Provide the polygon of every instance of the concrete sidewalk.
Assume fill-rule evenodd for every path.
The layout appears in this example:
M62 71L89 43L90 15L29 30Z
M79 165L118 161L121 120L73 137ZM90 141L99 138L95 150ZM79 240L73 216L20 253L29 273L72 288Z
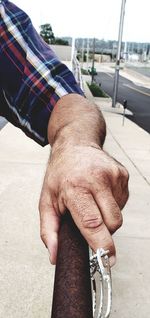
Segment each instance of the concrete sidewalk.
M114 237L117 250L118 259L117 264L112 271L113 283L113 303L112 318L142 318L146 318L149 314L150 306L149 302L150 292L150 274L149 270L150 262L149 250L150 240L150 159L150 135L126 118L125 125L122 127L122 116L109 110L105 109L101 106L103 109L103 113L107 123L108 134L106 139L105 148L109 153L126 166L130 174L130 180L129 184L130 192L130 198L123 212L124 220L124 226L118 231ZM97 102L100 107L101 102Z
M9 124L4 127L0 133L0 144L1 148L0 157L0 174L1 178L0 187L0 208L1 212L0 251L1 255L0 270L0 318L49 318L52 296L54 268L49 263L47 252L40 240L39 231L38 201L43 177L49 153L49 147L42 148L29 139L19 130ZM150 135L126 118L124 127L122 124L122 114L116 110L112 110L107 102L96 98L95 101L101 108L107 123L108 132L105 145L105 149L113 156L127 167L130 173L130 199L124 210L124 225L117 233L114 237L117 249L118 260L116 265L112 271L113 283L113 301L112 318L148 318L150 307L149 303L150 293L150 271L149 273L150 259L149 249L150 243L150 150Z
M49 155L49 146L44 149L25 136L21 131L8 123L0 132L0 174L1 178L0 187L0 209L1 213L0 220L1 227L0 236L0 253L1 257L0 266L0 318L46 318L50 317L54 268L50 265L47 251L41 241L39 233L39 224L38 201L47 160Z
M144 87L150 89L150 78L141 74L136 71L131 69L124 66L124 63L122 67L122 65L120 66L121 68L119 72L120 75L126 78L131 81L135 84L139 86L143 86ZM112 73L112 75L115 71L115 63L101 63L95 62L95 64L94 64L97 71L97 72ZM87 63L84 63L83 66L84 69L87 69ZM89 66L93 65L91 64L93 63L89 63Z
M130 174L130 183L129 181L130 196L129 200L123 212L124 220L123 226L114 236L115 243L117 250L118 259L117 264L112 270L113 284L113 301L112 318L145 318L149 315L150 307L149 303L150 291L150 270L149 272L150 259L148 246L150 245L150 159L150 135L134 123L126 118L123 127L122 109L119 104L114 110L111 106L112 102L108 99L93 98L86 85L84 86L89 99L94 99L95 103L99 106L103 113L107 124L107 136L104 149L120 162L126 166Z

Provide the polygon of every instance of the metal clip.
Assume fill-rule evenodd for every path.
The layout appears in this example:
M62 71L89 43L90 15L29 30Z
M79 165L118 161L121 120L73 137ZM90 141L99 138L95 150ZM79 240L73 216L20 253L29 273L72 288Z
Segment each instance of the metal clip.
M111 274L108 255L109 251L105 251L105 250L101 248L97 250L96 254L92 255L92 253L90 250L90 268L91 280L93 295L93 317L96 318L108 318L110 315L112 300L112 287Z

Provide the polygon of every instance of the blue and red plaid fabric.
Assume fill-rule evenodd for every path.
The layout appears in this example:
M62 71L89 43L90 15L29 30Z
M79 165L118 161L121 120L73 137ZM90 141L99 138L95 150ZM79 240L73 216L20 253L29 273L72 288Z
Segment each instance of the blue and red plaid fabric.
M16 126L20 128L30 137L43 146L48 143L47 136L47 128L50 115L57 101L63 96L67 94L74 93L83 94L74 77L70 70L60 61L51 49L41 38L34 28L28 15L15 5L7 0L0 0L0 115L5 117Z

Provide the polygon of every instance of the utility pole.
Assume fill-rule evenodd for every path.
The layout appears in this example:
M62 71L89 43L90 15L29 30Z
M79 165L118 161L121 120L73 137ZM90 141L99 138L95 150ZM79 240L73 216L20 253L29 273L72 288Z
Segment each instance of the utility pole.
M118 92L119 72L120 67L120 63L121 47L122 43L123 27L124 23L125 9L126 0L122 0L121 10L120 17L119 29L118 40L117 54L116 61L115 72L114 85L113 92L112 107L115 107L116 105L117 96Z
M126 40L124 47L124 54L125 64L127 62L128 58L127 54L128 56L127 47L127 42Z
M87 66L87 70L88 72L89 64L89 37L87 40L87 53L86 58Z
M84 58L84 51L85 41L83 37L82 42L82 56L81 60L82 60L81 68L83 68Z
M92 61L91 74L91 85L93 83L94 79L94 70L95 72L94 68L95 56L95 37L93 40L93 48Z
M71 54L71 62L73 66L73 62L75 54L75 37L72 37L72 41Z

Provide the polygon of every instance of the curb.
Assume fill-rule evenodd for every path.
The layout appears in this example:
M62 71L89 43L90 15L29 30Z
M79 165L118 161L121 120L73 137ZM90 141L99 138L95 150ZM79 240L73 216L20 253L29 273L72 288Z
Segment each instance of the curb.
M96 104L99 103L101 104L100 107L102 111L108 111L112 113L117 113L123 115L124 113L124 108L122 104L118 103L117 103L115 108L112 107L112 99L111 97L107 98L101 97L94 97L91 92L84 78L84 92L86 97L91 101L95 102ZM130 110L126 109L125 111L125 115L129 115L133 116L133 114ZM87 80L88 82L88 79Z

